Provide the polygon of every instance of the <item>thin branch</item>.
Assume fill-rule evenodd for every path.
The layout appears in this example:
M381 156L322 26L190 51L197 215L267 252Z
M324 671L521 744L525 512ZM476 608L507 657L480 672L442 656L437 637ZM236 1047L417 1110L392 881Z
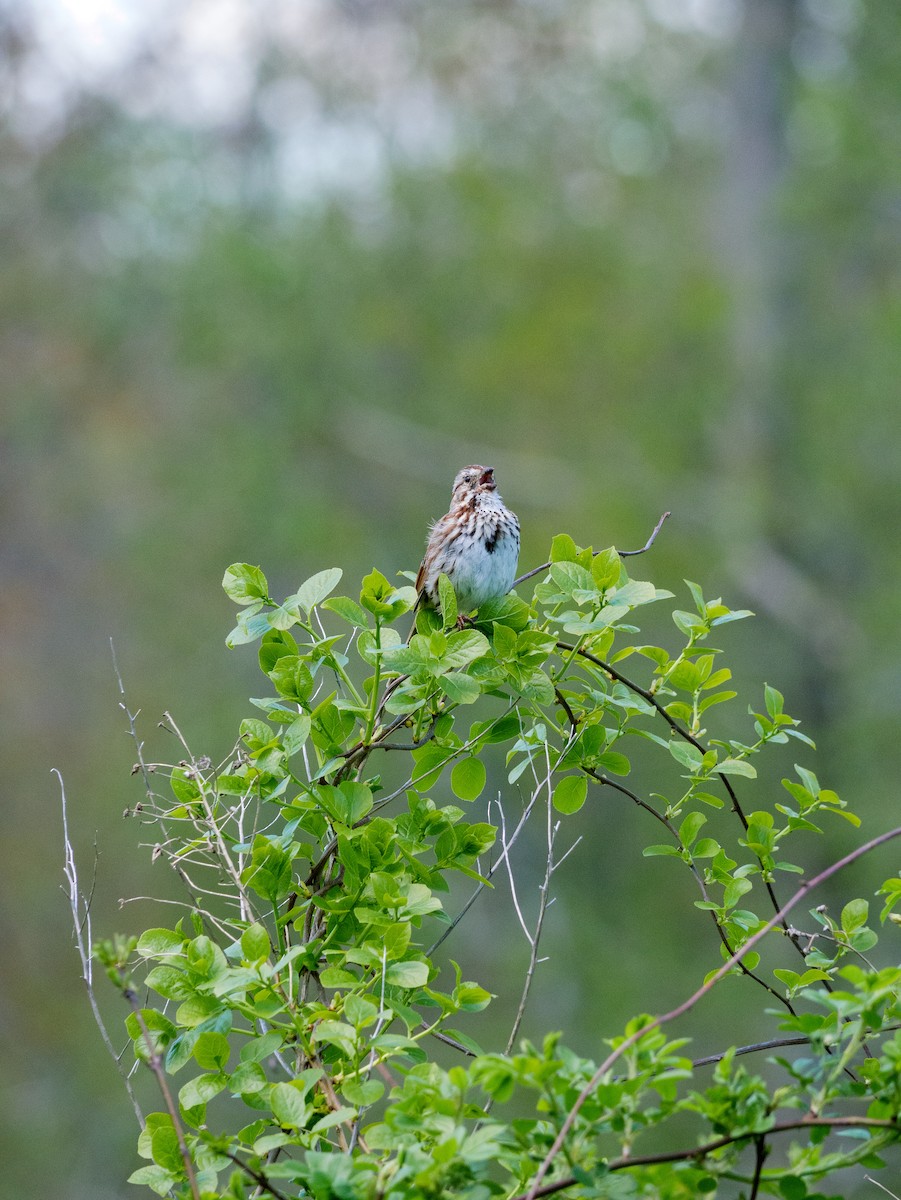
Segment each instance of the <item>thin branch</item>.
M662 823L671 835L677 848L682 846L676 828L667 817L628 788L590 768L582 767L584 772L601 784L612 787L628 797L655 817ZM795 1011L792 1003L741 962L739 966L742 972L761 986L794 1015ZM722 943L730 955L734 951L714 910L708 909ZM708 897L703 878L695 863L692 861L687 864L698 884L703 900L707 903Z
M899 1200L896 1194L892 1192L881 1183L875 1179L869 1176L865 1176L865 1181L872 1183L894 1199L892 1200Z
M642 548L637 550L623 551L618 552L620 557L634 556L643 554L649 550L654 543L666 519L671 516L671 511L664 511L658 521L648 540Z
M680 1161L699 1161L717 1150L755 1137L754 1133L745 1133L721 1137L695 1147L645 1156L627 1156L612 1160L605 1165L608 1172L627 1170L634 1167L651 1166ZM765 1132L765 1136L795 1131L805 1128L862 1128L885 1129L901 1132L898 1120L848 1116L829 1118L803 1118L793 1121L775 1124ZM573 1176L568 1176L516 1196L512 1200L530 1200L552 1195L580 1182Z
M676 734L699 750L704 755L708 749L675 719L665 709L653 692L642 687L618 671L615 667L580 647L575 647L567 643L557 641L557 648L566 651L574 651L598 667L651 704L669 725ZM750 827L729 777L720 772L716 772L729 797L733 810L739 818L745 831ZM774 910L778 910L779 902L772 884L764 879L764 884ZM803 958L806 958L804 950L797 939L793 937L787 925L783 923L784 932Z
M201 1200L194 1170L194 1165L186 1141L178 1110L167 1083L162 1061L143 1016L138 998L130 986L125 985L123 989L123 995L130 1005L140 1029L148 1052L148 1064L156 1079L164 1100L175 1131L181 1156L189 1183L193 1200Z
M258 919L245 888L239 872L235 865L211 807L206 791L205 782L200 767L179 728L168 711L163 715L189 757L192 774L197 782L201 802L208 826L215 838L219 854L232 881L238 898L242 919L249 923Z
M138 713L132 713L128 705L122 677L119 667L113 639L110 636L110 648L114 671L116 676L120 696L119 707L125 713L128 723L130 735L135 743L137 758L137 763L144 783L146 796L152 803L154 795L150 781L150 771L143 755L143 743L138 737L135 721Z
M528 927L520 905L506 839L506 821L499 795L497 805L500 816L499 830L503 853L502 858L504 862L510 886L511 897L514 909L521 928L530 947L534 952L534 945L533 936ZM490 805L487 820L491 820Z
M526 1196L528 1200L535 1200L544 1177L559 1152L584 1103L600 1083L611 1066L627 1051L649 1032L666 1024L685 1014L742 960L773 928L784 922L786 916L807 894L841 870L881 845L901 835L901 827L896 827L858 847L808 881L804 882L793 895L771 919L748 939L739 949L690 996L678 1006L665 1014L652 1020L622 1041L600 1065L572 1105Z
M757 1200L764 1163L769 1152L764 1134L755 1138L755 1164L750 1193L749 1194L749 1200Z
M538 796L533 794L508 841L504 850L484 874L484 879L489 882L493 876L502 864L508 851L513 847L532 812ZM480 882L459 913L451 922L436 941L429 947L426 953L429 958L459 924L487 885L487 882Z
M730 1052L736 1057L752 1053L801 1045L810 1045L810 1038L803 1036L791 1037L793 1038L776 1039L750 1044L715 1054L702 1057L692 1061L692 1068L696 1069L701 1067L718 1063L724 1059Z
M82 974L93 1016L105 1045L117 1068L122 1079L140 1127L144 1128L145 1120L127 1073L123 1068L99 1009L93 987L90 904L79 890L75 858L68 827L67 801L63 779L59 771L54 768L51 773L56 776L59 785L62 815L65 859L64 872L68 887L68 895L73 924L75 945L81 962Z
M531 935L527 934L530 945L530 956L519 1004L505 1049L506 1056L510 1054L522 1023L538 961L539 943L548 906L551 879L557 864L554 858L554 844L560 824L553 821L552 799L553 793L552 774L547 743L545 743L547 774L543 784L547 789L547 851L544 876L539 888L539 906L534 931ZM512 870L507 854L507 863L510 871L511 889L513 884Z
M641 549L635 550L617 551L621 558L643 554L648 551L654 543L666 519L671 515L670 511L666 511L661 516L646 543ZM546 570L552 565L550 561L527 572L515 579L512 588ZM592 558L604 551L600 550L593 552Z
M250 1177L257 1184L259 1188L275 1198L275 1200L288 1200L287 1196L276 1188L265 1175L253 1168L227 1149L217 1145L216 1152L223 1154Z

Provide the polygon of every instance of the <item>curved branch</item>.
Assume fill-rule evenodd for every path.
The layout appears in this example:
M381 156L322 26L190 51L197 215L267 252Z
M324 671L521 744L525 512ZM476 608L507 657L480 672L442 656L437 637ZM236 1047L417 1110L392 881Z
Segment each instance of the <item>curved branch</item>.
M682 1161L697 1161L724 1147L751 1139L760 1140L769 1135L795 1131L804 1128L860 1128L889 1129L901 1133L901 1127L898 1120L849 1116L829 1118L806 1118L775 1124L769 1129L757 1134L747 1132L740 1134L721 1137L695 1147L643 1156L630 1156L612 1160L607 1165L607 1172L626 1170L634 1167L649 1166ZM512 1200L533 1200L554 1194L580 1182L573 1175L518 1195Z
M560 1150L583 1104L600 1083L611 1066L628 1050L649 1032L666 1024L685 1014L761 941L763 937L783 921L787 915L808 893L859 858L881 845L901 835L901 827L896 827L858 847L808 881L804 882L782 908L763 926L756 932L714 973L690 996L674 1009L652 1020L622 1041L600 1065L572 1105L524 1200L535 1200L544 1177Z
M555 644L559 650L574 651L601 669L652 705L678 736L695 747L703 754L707 753L707 748L666 711L653 692L642 687L618 671L615 667L594 655L589 651L559 641ZM750 827L729 777L720 772L716 772L729 797L733 809L746 832ZM771 882L764 880L764 885L774 910L778 910L779 902ZM787 925L783 924L784 931L791 942L806 961L806 956L802 947Z
M666 519L671 515L671 511L664 511L644 546L636 550L618 551L619 556L623 558L642 554L648 551L654 543ZM523 574L514 580L511 590L523 582L546 570L552 565L550 561ZM603 552L602 550L592 552L594 557Z
M625 786L589 768L581 767L583 771L600 783L613 788L631 799L661 822L673 838L675 845L681 847L681 843L676 828L666 816ZM740 961L739 966L742 973L752 979L766 990L776 1000L782 1004L792 1015L796 1015L794 1008L790 1001ZM733 947L712 908L709 912L722 943L725 947L728 954L733 954ZM704 901L709 899L702 876L692 860L688 865L698 884Z

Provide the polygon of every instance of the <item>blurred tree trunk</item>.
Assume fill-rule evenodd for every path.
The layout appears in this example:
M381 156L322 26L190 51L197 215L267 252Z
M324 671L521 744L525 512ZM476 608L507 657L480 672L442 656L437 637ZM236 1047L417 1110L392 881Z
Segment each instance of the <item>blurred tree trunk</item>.
M796 421L797 406L784 372L793 347L803 341L804 310L792 301L793 282L800 264L780 210L791 162L785 139L795 80L791 51L799 20L800 0L745 0L733 67L731 137L726 156L722 231L731 289L734 390L715 438L719 480L720 521L726 562L742 590L757 607L804 636L820 665L809 667L817 676L833 657L836 643L849 637L848 623L775 536L793 522L780 511L799 498L792 451L805 434ZM821 692L821 679L806 681L813 694Z

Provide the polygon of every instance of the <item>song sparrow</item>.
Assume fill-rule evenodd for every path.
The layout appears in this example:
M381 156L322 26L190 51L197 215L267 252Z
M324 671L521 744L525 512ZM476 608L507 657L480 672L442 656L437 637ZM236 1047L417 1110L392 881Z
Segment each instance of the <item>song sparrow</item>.
M443 572L454 586L461 616L483 605L486 601L504 596L511 590L516 574L520 542L520 526L516 515L505 506L497 490L493 468L474 465L463 468L454 479L450 511L432 525L425 555L416 580L416 587L422 599L434 607L439 607L438 578Z

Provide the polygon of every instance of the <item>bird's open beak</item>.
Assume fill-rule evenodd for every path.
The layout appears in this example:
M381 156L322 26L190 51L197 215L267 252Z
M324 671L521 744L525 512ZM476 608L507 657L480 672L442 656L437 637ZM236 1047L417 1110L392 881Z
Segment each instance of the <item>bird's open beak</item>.
M480 486L492 490L496 489L496 483L494 479L494 468L486 468L483 472L480 478Z

